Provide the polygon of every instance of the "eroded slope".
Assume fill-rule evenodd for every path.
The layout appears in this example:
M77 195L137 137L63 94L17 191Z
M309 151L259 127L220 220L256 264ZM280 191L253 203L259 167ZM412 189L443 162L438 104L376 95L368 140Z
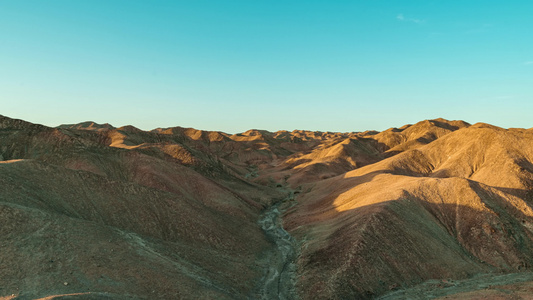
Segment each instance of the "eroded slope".
M528 270L533 262L533 212L530 205L532 173L528 162L532 161L533 136L529 130L507 130L482 124L478 124L451 133L430 143L367 166L330 179L303 186L303 192L298 199L300 205L286 216L285 226L299 239L304 241L300 261L300 290L303 298L309 299L315 295L325 298L370 298L401 287L407 287L430 279L443 278L460 279L487 272L515 272Z
M2 292L38 297L54 294L85 293L113 298L128 297L153 298L249 298L274 297L279 287L292 297L306 299L372 298L434 280L462 280L486 274L528 272L533 262L533 212L531 208L533 175L533 131L523 129L504 129L486 124L471 125L462 121L428 120L380 132L331 133L298 130L271 132L253 129L238 135L177 127L144 131L132 126L115 127L88 122L51 128L0 116L0 160L9 160L0 164L3 264L1 275L6 287ZM273 203L287 211L280 221L296 240L289 239L281 228L271 228L300 249L285 256L276 243L277 234L263 233L259 220ZM278 270L271 265L286 266L295 259L296 271L280 277L296 284L264 284ZM290 256L291 262L268 259Z

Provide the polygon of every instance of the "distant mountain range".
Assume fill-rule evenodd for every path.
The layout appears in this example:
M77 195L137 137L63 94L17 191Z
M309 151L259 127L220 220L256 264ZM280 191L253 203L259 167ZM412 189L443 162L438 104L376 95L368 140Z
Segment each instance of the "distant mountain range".
M533 129L505 129L482 123L471 125L465 122L436 119L382 131L340 133L297 130L272 132L257 129L235 134L178 127L144 131L129 125L120 128L88 122L53 128L0 116L0 297L27 299L70 297L84 299L356 299L420 299L444 297L458 299L511 297L520 298L533 290ZM290 247L295 256L282 255L283 247ZM266 211L282 213L267 219ZM284 244L276 239L286 236ZM265 228L280 232L274 235Z

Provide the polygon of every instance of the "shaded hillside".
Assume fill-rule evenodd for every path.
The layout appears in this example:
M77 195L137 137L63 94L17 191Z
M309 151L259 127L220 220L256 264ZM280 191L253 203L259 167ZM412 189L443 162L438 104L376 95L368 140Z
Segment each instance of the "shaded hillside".
M43 296L50 293L95 292L101 291L144 298L154 294L160 298L193 295L198 291L206 297L232 298L232 295L246 295L251 287L246 285L256 281L260 271L254 267L255 256L266 246L260 230L238 218L234 218L194 201L188 201L171 193L162 192L133 184L114 181L84 171L76 171L26 160L0 163L0 182L4 188L0 191L2 222L2 249L3 267L0 275L4 290L29 297ZM242 244L242 240L255 241L250 244Z
M3 243L2 255L3 267L0 276L4 293L32 297L79 292L103 292L130 297L170 299L178 295L184 298L245 298L255 294L264 271L262 253L272 247L265 237L257 221L263 202L267 203L278 197L275 190L268 194L260 188L233 177L208 160L199 169L206 174L215 174L209 178L164 154L154 151L110 147L106 131L92 130L55 129L2 117L0 121L0 136L3 161L0 166ZM235 192L226 186L235 186Z

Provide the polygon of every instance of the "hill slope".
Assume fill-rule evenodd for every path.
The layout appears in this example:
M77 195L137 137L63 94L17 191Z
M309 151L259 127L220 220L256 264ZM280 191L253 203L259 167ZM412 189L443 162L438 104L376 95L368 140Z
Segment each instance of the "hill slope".
M144 131L132 126L115 127L87 122L53 128L0 116L0 191L2 288L0 296L13 294L28 298L73 294L90 297L157 299L188 298L246 299L281 294L273 290L282 285L285 293L303 299L388 298L418 295L437 287L431 282L477 282L434 295L499 295L477 291L483 280L491 281L502 273L518 273L497 281L520 293L531 281L529 271L533 263L533 131L524 129L504 129L481 123L471 125L462 121L428 120L380 132L331 133L298 130L271 132L253 129L238 135L176 127ZM270 281L282 279L290 283L272 285ZM279 227L281 222L292 237Z
M527 130L506 130L482 124L478 124L448 134L430 143L367 166L312 185L298 199L300 204L286 218L286 226L298 238L305 241L299 263L302 276L301 289L305 299L314 294L325 298L368 297L382 294L392 288L406 286L437 278L450 278L459 279L486 272L514 272L528 269L533 262L533 211L531 207L532 169L528 166L532 158L533 135Z

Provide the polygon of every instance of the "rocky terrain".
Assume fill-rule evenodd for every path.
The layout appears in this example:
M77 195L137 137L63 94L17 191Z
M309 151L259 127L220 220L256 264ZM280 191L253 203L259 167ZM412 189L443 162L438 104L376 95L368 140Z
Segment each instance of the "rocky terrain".
M368 299L425 299L429 298L472 299L526 298L532 289L533 241L533 129L505 129L482 123L471 125L463 121L429 120L383 131L340 133L295 130L272 132L253 129L238 135L176 127L144 131L132 126L118 127L87 122L53 128L0 116L0 295L8 299Z

